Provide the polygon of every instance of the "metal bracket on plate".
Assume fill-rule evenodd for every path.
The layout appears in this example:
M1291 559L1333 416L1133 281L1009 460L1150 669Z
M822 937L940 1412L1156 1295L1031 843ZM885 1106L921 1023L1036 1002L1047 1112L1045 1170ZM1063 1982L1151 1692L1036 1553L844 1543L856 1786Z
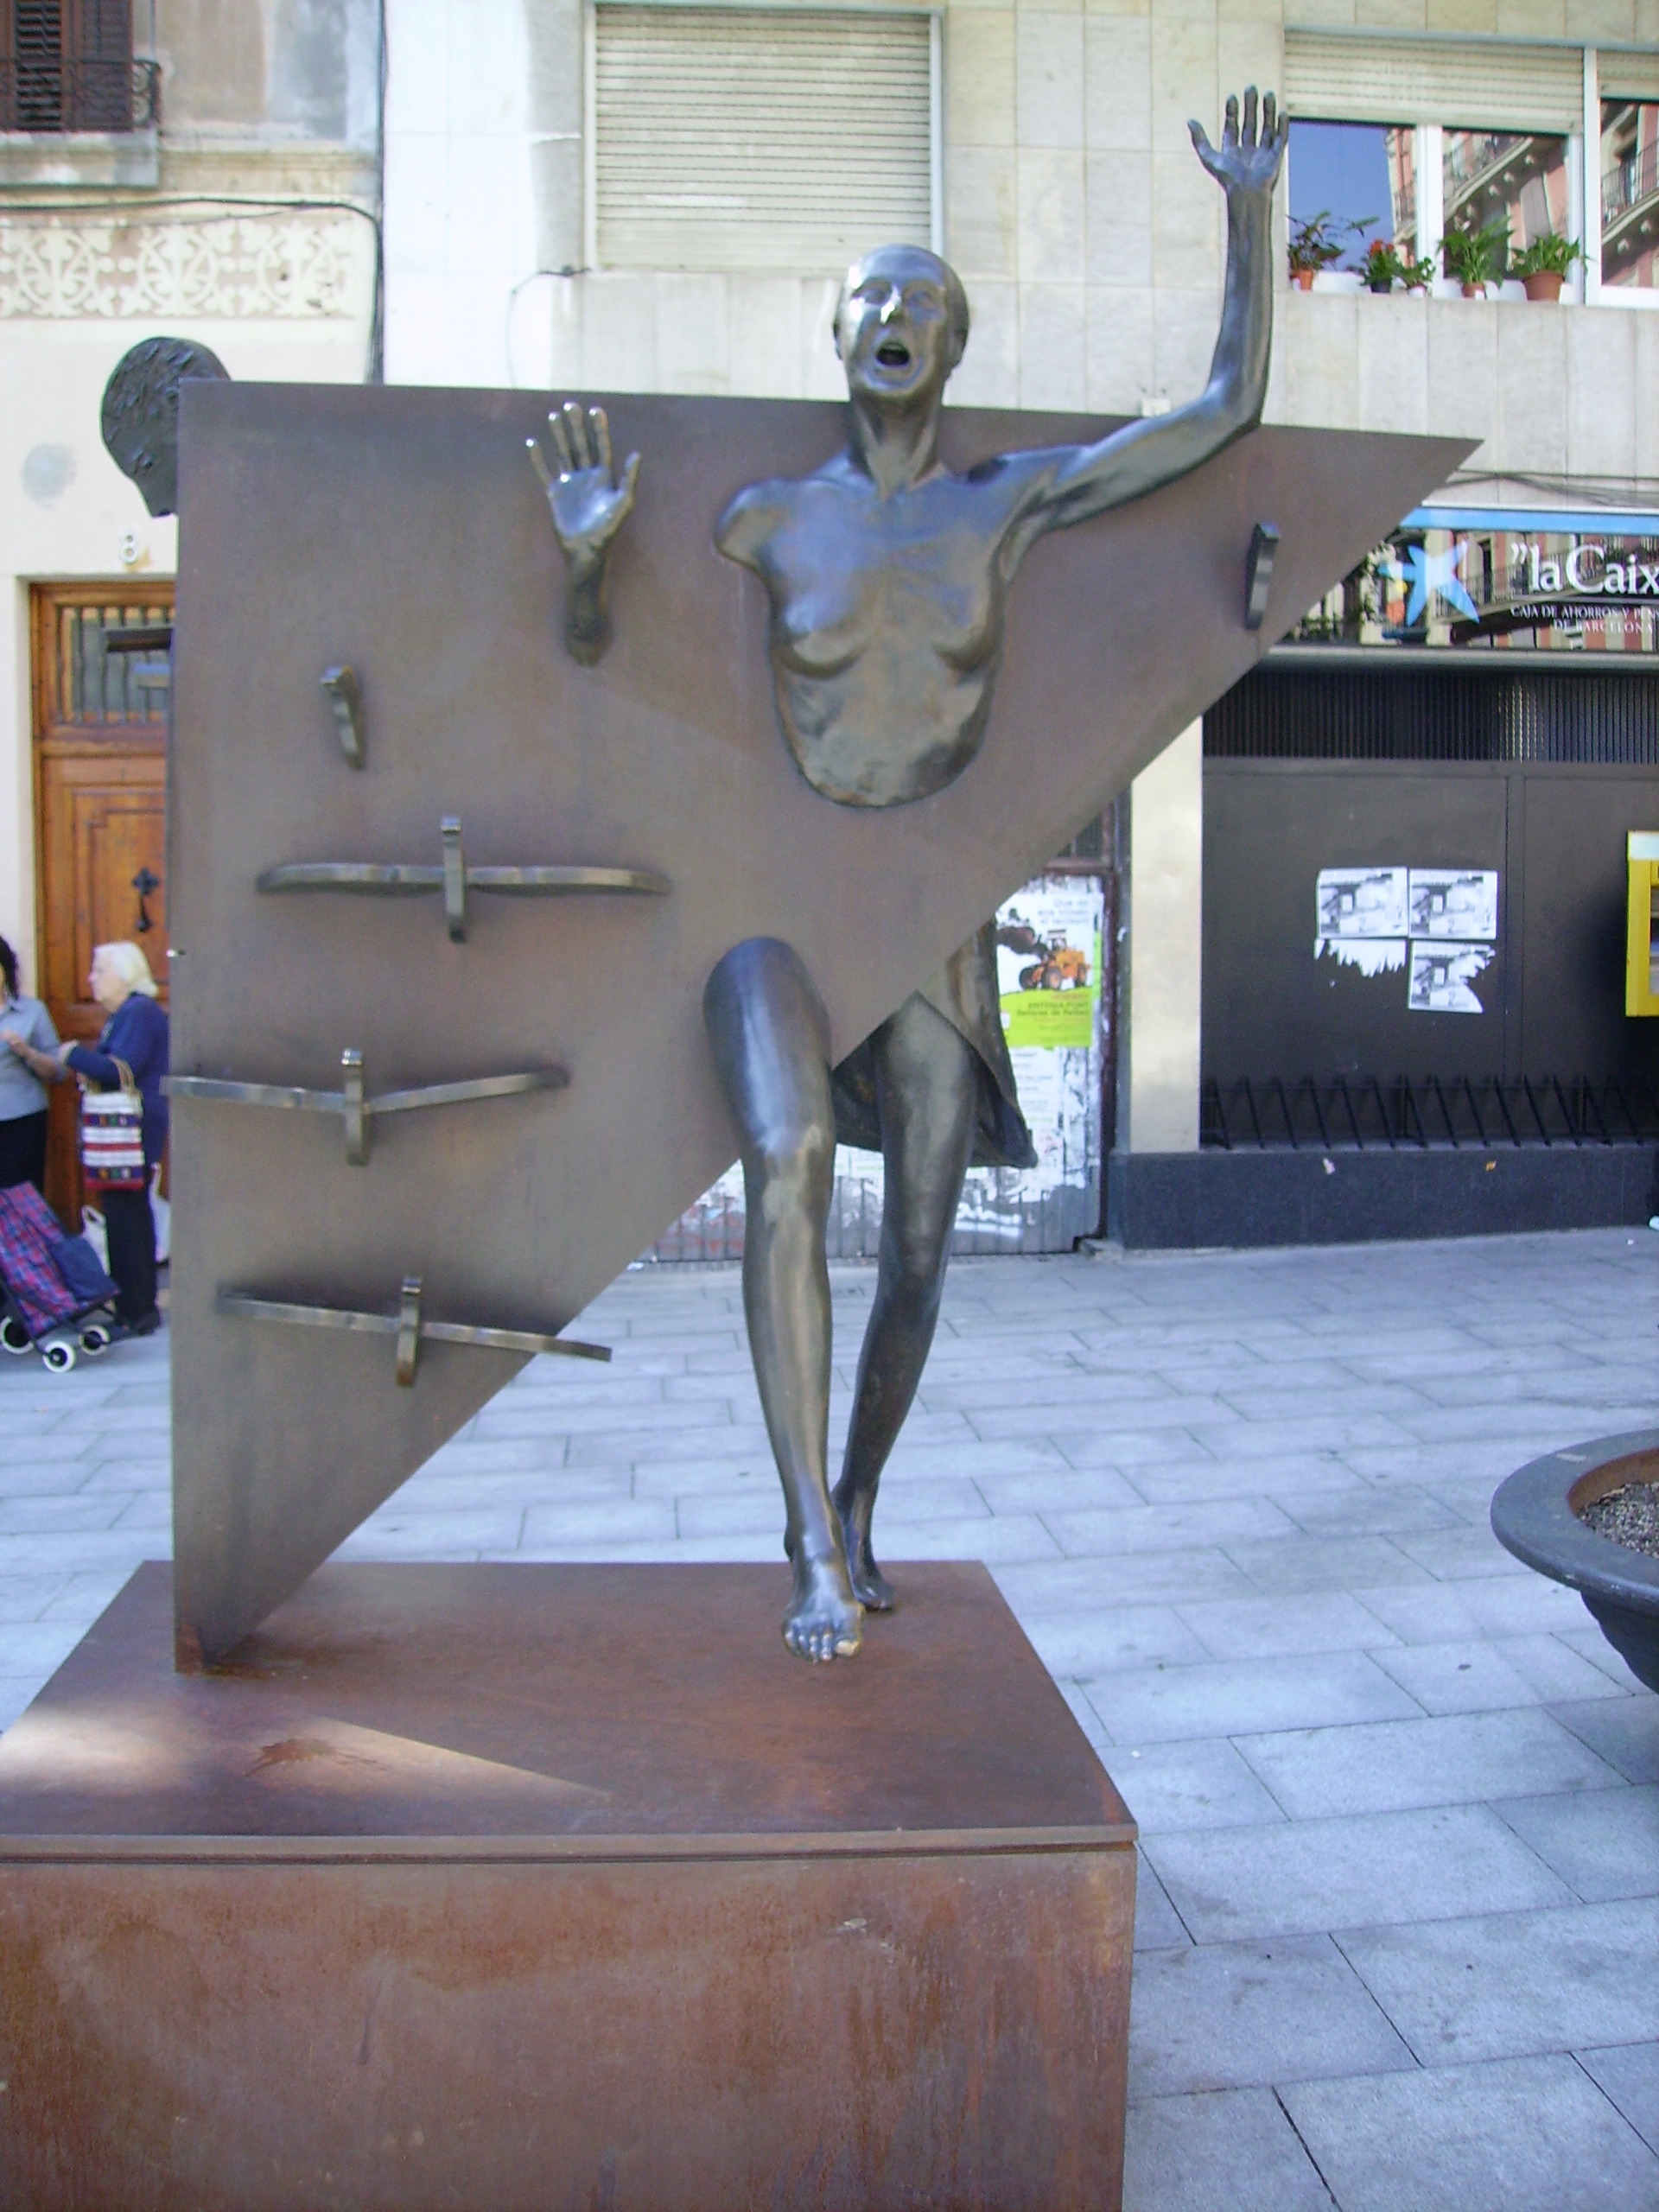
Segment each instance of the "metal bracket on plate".
M422 1278L412 1275L403 1278L397 1313L385 1313L268 1299L245 1291L220 1289L215 1299L216 1311L226 1315L296 1325L387 1336L395 1338L396 1380L401 1387L413 1387L422 1340L527 1354L550 1354L609 1363L611 1349L542 1332L427 1319L423 1317Z
M350 767L360 770L365 766L366 735L365 718L360 683L353 668L348 664L329 667L321 677L321 687L327 695L334 712L341 751Z
M623 867L547 864L467 866L463 859L460 817L444 817L440 825L441 858L437 863L341 861L294 861L264 869L255 881L260 892L317 891L390 895L442 893L446 922L452 941L465 941L467 921L466 903L468 892L524 896L548 896L606 893L666 896L673 888L668 878L653 870Z
M402 1281L396 1351L396 1381L399 1387L411 1388L415 1382L421 1318L421 1278L409 1274Z
M466 940L466 874L461 847L461 832L459 817L445 817L440 825L442 855L442 886L446 923L450 940L457 944Z
M1276 552L1281 541L1281 532L1271 524L1258 522L1254 529L1248 554L1243 626L1252 631L1261 629L1267 612Z
M568 1087L569 1073L557 1065L366 1096L363 1053L349 1046L341 1055L343 1090L335 1092L194 1076L171 1076L163 1079L163 1088L169 1096L235 1104L281 1108L344 1116L346 1160L354 1166L368 1163L372 1120L388 1114L475 1103Z

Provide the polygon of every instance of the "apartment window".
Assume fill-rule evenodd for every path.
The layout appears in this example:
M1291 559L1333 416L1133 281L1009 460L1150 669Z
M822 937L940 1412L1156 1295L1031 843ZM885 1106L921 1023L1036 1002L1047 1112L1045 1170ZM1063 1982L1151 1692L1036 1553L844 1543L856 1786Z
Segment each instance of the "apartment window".
M1443 131L1443 202L1445 226L1477 231L1501 222L1508 232L1510 254L1517 253L1548 232L1565 236L1569 231L1568 139L1566 134L1448 128Z
M1292 216L1300 219L1325 209L1352 226L1347 265L1357 266L1372 238L1386 238L1406 258L1433 255L1448 228L1477 231L1501 223L1515 255L1547 232L1571 235L1578 224L1573 196L1575 133L1582 129L1585 57L1581 49L1500 42L1427 41L1292 31L1286 39L1286 104L1292 118L1289 167Z
M1412 127L1375 124L1292 119L1288 161L1289 213L1294 226L1323 215L1331 218L1345 248L1338 267L1360 269L1371 244L1379 239L1395 245L1402 256L1415 255L1415 134Z
M156 61L134 60L130 0L0 0L0 130L25 133L125 132L155 124L159 69Z
M695 270L769 270L839 273L861 252L886 243L933 244L938 234L938 30L931 15L601 3L593 10L589 258L601 267Z
M1604 285L1646 289L1659 289L1659 102L1604 99L1601 104L1600 174L1602 239L1601 275Z

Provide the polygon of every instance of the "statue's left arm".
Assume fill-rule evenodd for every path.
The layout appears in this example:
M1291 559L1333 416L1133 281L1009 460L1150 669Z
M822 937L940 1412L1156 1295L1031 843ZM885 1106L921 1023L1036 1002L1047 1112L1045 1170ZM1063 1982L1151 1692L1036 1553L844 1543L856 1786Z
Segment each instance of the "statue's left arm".
M1188 124L1198 158L1227 194L1228 251L1223 315L1208 382L1200 397L1172 414L1136 421L1097 444L1047 456L1056 466L1045 472L1016 534L1027 542L1045 531L1068 525L1134 499L1196 468L1258 422L1264 402L1268 372L1273 310L1272 200L1287 135L1270 92L1262 105L1260 137L1255 87L1244 94L1242 129L1238 99L1228 99L1222 144L1213 147L1197 121Z

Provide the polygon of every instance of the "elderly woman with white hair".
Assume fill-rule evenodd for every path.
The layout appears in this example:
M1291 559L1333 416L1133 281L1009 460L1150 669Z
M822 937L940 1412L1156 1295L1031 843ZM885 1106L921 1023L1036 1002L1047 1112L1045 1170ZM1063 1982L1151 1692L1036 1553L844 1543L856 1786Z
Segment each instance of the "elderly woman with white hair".
M143 1146L147 1182L162 1155L168 1135L168 1104L162 1086L168 1068L168 1021L157 1001L157 987L143 950L130 941L96 946L89 976L91 995L109 1016L94 1046L72 1042L60 1045L54 1056L27 1050L20 1055L35 1072L52 1079L61 1064L94 1088L110 1090L122 1086L121 1065L129 1069L143 1101ZM158 1328L156 1246L149 1189L132 1191L108 1190L100 1194L108 1234L110 1272L120 1289L116 1308L121 1334L142 1338Z

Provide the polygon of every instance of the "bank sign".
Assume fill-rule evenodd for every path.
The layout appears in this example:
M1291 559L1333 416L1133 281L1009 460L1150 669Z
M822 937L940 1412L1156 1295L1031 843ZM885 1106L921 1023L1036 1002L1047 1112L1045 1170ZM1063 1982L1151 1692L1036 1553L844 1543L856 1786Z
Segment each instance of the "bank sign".
M1621 653L1659 652L1659 518L1615 518L1623 528L1595 527L1587 518L1530 515L1522 511L1484 514L1421 510L1315 607L1293 634L1298 641Z

